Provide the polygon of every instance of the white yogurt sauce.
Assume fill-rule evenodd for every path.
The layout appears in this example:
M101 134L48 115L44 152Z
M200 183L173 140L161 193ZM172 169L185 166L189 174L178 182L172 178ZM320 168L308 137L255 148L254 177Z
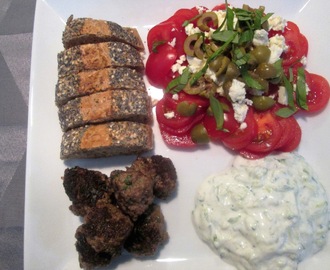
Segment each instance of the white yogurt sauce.
M278 155L272 155L259 160L247 160L238 156L231 167L222 173L212 175L205 179L198 190L195 201L195 207L192 214L193 223L198 234L223 260L241 270L280 270L297 269L298 263L307 257L319 251L325 245L329 226L329 218L328 205L326 193L309 164L300 155L292 153L286 153Z

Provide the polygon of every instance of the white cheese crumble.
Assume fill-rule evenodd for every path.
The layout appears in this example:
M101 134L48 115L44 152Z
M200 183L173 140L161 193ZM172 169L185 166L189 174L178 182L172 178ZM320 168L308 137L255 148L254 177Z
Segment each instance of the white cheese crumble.
M284 31L285 28L287 24L287 19L286 21L283 17L275 15L272 15L268 20L269 27L270 31L271 29L275 31Z
M182 74L184 69L187 67L183 65L182 64L187 60L185 55L181 55L179 59L177 59L175 64L173 65L172 65L171 69L173 73L178 72L180 74Z
M285 42L285 37L282 35L280 35L276 34L276 35L270 38L269 39L269 48L271 52L269 63L272 64L279 60L282 53L286 51L287 51L288 47Z
M175 114L174 111L172 111L170 112L164 113L165 118L170 119L174 118Z
M253 40L252 42L254 46L262 46L260 45L268 46L269 42L268 36L268 32L266 30L262 29L260 30L255 30L254 33Z
M176 43L176 38L173 38L172 41L168 42L169 45L173 47L175 47Z
M282 104L283 105L288 105L288 97L286 89L284 86L280 86L278 90L278 103Z
M188 36L198 33L202 32L201 31L198 27L193 27L195 26L191 23L189 23L189 24L185 26L185 32Z

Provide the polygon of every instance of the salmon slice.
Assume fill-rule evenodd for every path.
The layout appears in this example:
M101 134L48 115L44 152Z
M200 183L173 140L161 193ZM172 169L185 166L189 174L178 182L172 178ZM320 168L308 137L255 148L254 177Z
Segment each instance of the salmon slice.
M93 19L91 18L73 18L73 14L67 20L65 29L62 36L62 42L65 49L71 48L71 47L84 44L105 42L112 41L122 42L130 45L134 47L140 51L144 51L144 46L141 38L137 30L137 29L129 27L123 27L116 23L111 21Z

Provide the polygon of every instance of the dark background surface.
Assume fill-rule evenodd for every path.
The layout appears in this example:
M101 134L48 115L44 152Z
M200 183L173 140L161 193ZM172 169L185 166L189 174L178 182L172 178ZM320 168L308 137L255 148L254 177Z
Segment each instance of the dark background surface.
M24 200L25 178L28 105L32 40L34 16L36 0L0 0L0 270L9 270L23 269L24 215Z

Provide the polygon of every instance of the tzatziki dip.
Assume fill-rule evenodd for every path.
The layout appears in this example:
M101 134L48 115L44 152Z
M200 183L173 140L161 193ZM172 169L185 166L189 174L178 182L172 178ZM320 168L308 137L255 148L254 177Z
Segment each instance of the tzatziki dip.
M297 269L298 263L322 249L327 240L327 233L329 229L329 217L327 196L323 187L319 182L313 170L303 157L296 153L285 153L270 156L257 160L248 160L238 156L231 167L221 173L211 175L203 181L196 195L192 218L196 231L201 239L207 243L223 260L241 270L286 270Z

